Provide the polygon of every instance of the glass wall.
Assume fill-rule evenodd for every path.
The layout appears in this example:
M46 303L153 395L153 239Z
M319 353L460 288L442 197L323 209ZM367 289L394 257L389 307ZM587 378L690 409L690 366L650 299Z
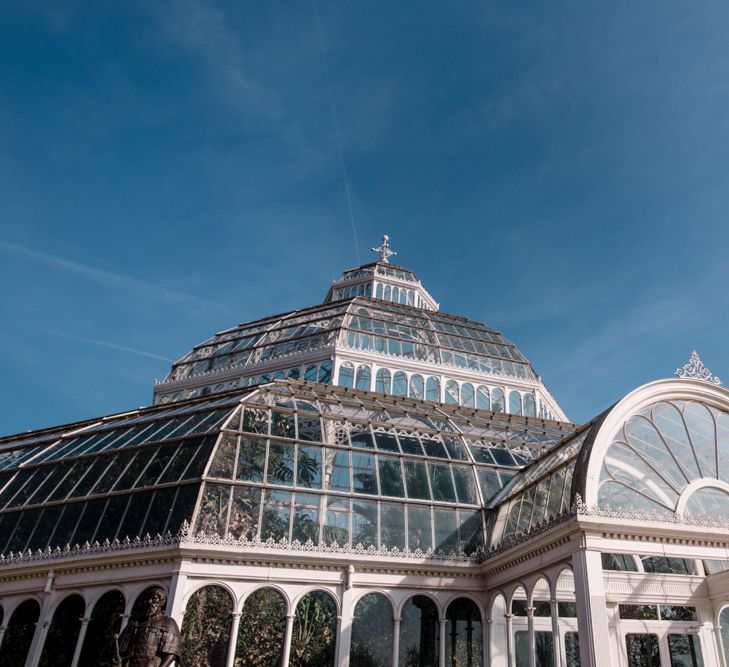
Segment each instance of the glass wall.
M372 593L364 596L356 603L354 615L350 653L350 667L390 667L392 662L393 640L393 616L392 607L386 596L376 593Z
M472 600L465 598L460 598L453 601L449 606L446 613L446 666L451 667L480 667L482 663L482 636L481 615L477 606Z
M438 611L434 602L427 596L418 595L409 599L402 608L401 616L398 667L437 667L438 663L439 632Z
M231 614L233 610L233 600L226 590L218 586L205 586L194 593L187 604L182 624L181 667L225 667L230 635Z
M289 664L293 667L334 667L336 644L337 609L334 600L328 593L321 591L314 591L304 596L297 604L292 633L290 657Z
M85 605L83 598L78 595L72 595L65 598L57 607L47 632L45 641L39 662L39 667L70 667L75 650L77 641L81 626L81 620L84 615Z
M279 667L283 656L286 618L286 604L282 594L271 588L262 588L251 593L245 601L240 619L234 663L235 667Z
M88 624L80 657L78 667L96 667L110 663L113 656L114 635L119 633L121 628L122 616L125 606L125 599L120 591L108 591L95 604Z
M4 667L24 667L26 661L40 613L40 606L35 599L22 602L13 612L8 622L0 647L0 664Z

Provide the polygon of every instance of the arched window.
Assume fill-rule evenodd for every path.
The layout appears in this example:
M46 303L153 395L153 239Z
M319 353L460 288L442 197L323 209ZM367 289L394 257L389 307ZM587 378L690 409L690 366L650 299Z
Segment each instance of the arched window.
M407 302L407 292L404 288L400 290L399 301L399 303L405 305Z
M376 287L376 298L378 299L382 299L383 297L383 285L378 283Z
M391 300L391 287L390 285L386 285L384 291L384 300L389 301Z
M356 385L355 385L358 390L363 390L367 391L370 389L371 379L371 374L370 367L363 365L359 365L357 369L356 376Z
M524 399L524 416L531 417L536 417L536 408L535 399L532 394L525 394Z
M435 667L438 663L439 632L438 611L434 602L428 596L416 595L408 600L403 607L401 615L400 634L400 647L398 667L408 667L415 665L426 667Z
M721 635L725 659L729 659L729 607L725 607L720 613Z
M393 614L391 605L385 596L377 593L371 593L362 597L357 603L354 614L350 654L350 667L390 667L392 659L393 625Z
M447 404L458 405L459 403L460 396L458 383L454 380L447 380L445 387L445 403Z
M490 410L490 399L488 387L482 386L478 386L476 393L476 408L481 409Z
M409 393L410 397L421 401L424 397L424 381L422 376L418 374L413 374L410 379L410 389Z
M415 295L413 290L409 290L408 293L408 297L407 304L411 306L415 305Z
M520 415L522 414L522 401L520 393L516 391L511 391L509 394L509 414Z
M321 591L313 591L304 596L298 604L296 608L291 644L291 659L290 664L295 667L333 667L336 653L336 638L337 610L335 602L328 593Z
M380 368L377 372L376 377L376 383L375 390L378 392L388 394L391 392L391 375L389 370L384 368Z
M304 375L304 380L310 382L317 382L317 376L318 370L316 365L309 365L306 369Z
M437 378L432 376L427 379L426 386L426 400L433 402L441 402L440 391L440 380Z
M35 599L25 601L18 606L10 617L0 648L0 664L4 667L24 667L26 661L40 613L40 606Z
M461 387L461 404L468 407L475 407L475 397L473 385L469 383L464 383Z
M393 287L392 292L392 301L396 303L397 303L399 299L399 288L395 287Z
M372 285L371 283L367 283L365 293L366 296L371 297L372 295Z
M339 372L339 378L338 385L344 387L353 388L354 382L354 368L352 364L348 362L344 362L340 367Z
M109 591L100 598L94 606L87 629L79 662L82 667L110 664L113 656L114 635L119 633L126 600L120 591Z
M330 384L332 380L332 361L325 361L320 365L318 375L318 382L324 384Z
M481 618L480 612L477 606L472 600L465 598L458 598L449 605L446 614L447 623L445 632L446 646L446 665L456 667L479 667L482 663L481 655L482 651Z
M249 595L245 602L241 615L235 655L235 665L254 665L258 667L279 667L283 656L286 615L286 604L282 595L272 588L262 588Z
M394 375L393 390L393 394L397 396L406 396L407 394L408 383L406 374L401 371L396 371Z
M183 667L195 667L204 665L208 667L225 667L226 663L230 632L231 614L233 610L233 602L227 591L219 586L210 585L202 588L194 593L187 604L182 625L181 659Z
M287 376L288 378L293 379L297 379L297 381L300 377L300 370L297 366L297 368L293 368L288 371Z
M491 409L495 412L503 413L505 409L504 402L504 391L500 388L496 388L492 390L491 403Z
M70 595L61 602L54 613L51 624L48 630L39 662L39 667L70 667L73 657L81 625L81 619L84 615L85 605L83 598L79 595Z
M281 380L285 378L285 376L284 371L279 371L275 372L272 379L275 380Z

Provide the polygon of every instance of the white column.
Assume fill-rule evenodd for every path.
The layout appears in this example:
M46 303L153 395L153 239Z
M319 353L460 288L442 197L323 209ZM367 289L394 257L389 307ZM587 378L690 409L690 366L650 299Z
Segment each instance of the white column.
M727 656L725 656L724 651L723 642L721 633L722 625L714 625L712 629L713 631L715 642L715 649L718 653L720 662L719 663L720 667L727 667Z
M554 667L561 667L561 642L559 622L559 612L557 599L554 598L550 600L551 613L552 629L554 652Z
M336 660L335 664L339 667L348 667L350 658L351 638L353 625L354 609L353 603L354 591L353 585L354 581L355 570L354 566L350 565L344 575L344 584L341 599L341 616L339 616L336 639L337 643L336 648Z
M446 629L447 618L439 618L439 667L445 667L446 641L445 633Z
M506 623L506 641L507 663L508 667L514 667L515 662L514 653L514 641L512 627L512 623L513 615L509 613L504 615Z
M227 656L226 667L233 667L235 659L241 612L233 612L231 615L232 619Z
M601 558L599 552L582 548L573 555L572 560L575 584L575 598L577 603L578 627L580 642L581 667L601 667L610 655L610 647L607 612Z
M400 625L401 621L401 617L393 617L393 639L392 662L392 667L398 667L399 661Z
M167 614L177 622L181 628L184 614L183 602L187 584L187 574L178 569L173 575L170 582L167 604Z
M85 638L89 621L91 620L90 617L82 617L81 620L81 625L74 653L71 664L71 667L77 667L78 662L80 658L81 652Z
M482 667L490 667L490 660L489 649L491 642L491 637L492 619L487 619L482 621Z
M27 667L37 667L52 618L50 613L50 609L55 598L55 593L51 590L43 601L28 655L25 663Z
M289 663L292 636L293 624L295 616L294 614L286 614L286 622L284 640L284 651L282 661L282 667L288 667Z
M528 631L529 657L529 667L536 667L536 651L534 625L534 607L532 606L527 607Z

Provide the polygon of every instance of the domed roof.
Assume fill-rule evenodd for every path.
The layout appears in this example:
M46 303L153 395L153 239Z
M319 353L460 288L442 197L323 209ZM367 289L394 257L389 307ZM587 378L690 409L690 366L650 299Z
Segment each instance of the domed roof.
M383 301L364 296L355 296L336 303L316 306L242 324L217 334L196 347L173 365L164 382L175 381L235 368L257 367L264 362L294 357L313 351L340 346L355 350L370 350L386 355L514 378L534 380L538 377L528 361L515 345L502 334L483 323L426 309Z

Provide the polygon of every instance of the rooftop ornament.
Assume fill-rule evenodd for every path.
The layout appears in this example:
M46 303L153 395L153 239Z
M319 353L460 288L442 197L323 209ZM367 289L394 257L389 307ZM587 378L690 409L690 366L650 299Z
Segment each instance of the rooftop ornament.
M384 263L389 263L389 257L397 255L397 253L390 248L389 243L389 235L383 235L382 240L382 246L375 248L370 249L380 256L380 261Z
M681 368L675 370L675 374L678 378L687 379L696 379L717 385L721 385L720 379L712 374L703 364L696 351L693 351L690 358L689 362Z

